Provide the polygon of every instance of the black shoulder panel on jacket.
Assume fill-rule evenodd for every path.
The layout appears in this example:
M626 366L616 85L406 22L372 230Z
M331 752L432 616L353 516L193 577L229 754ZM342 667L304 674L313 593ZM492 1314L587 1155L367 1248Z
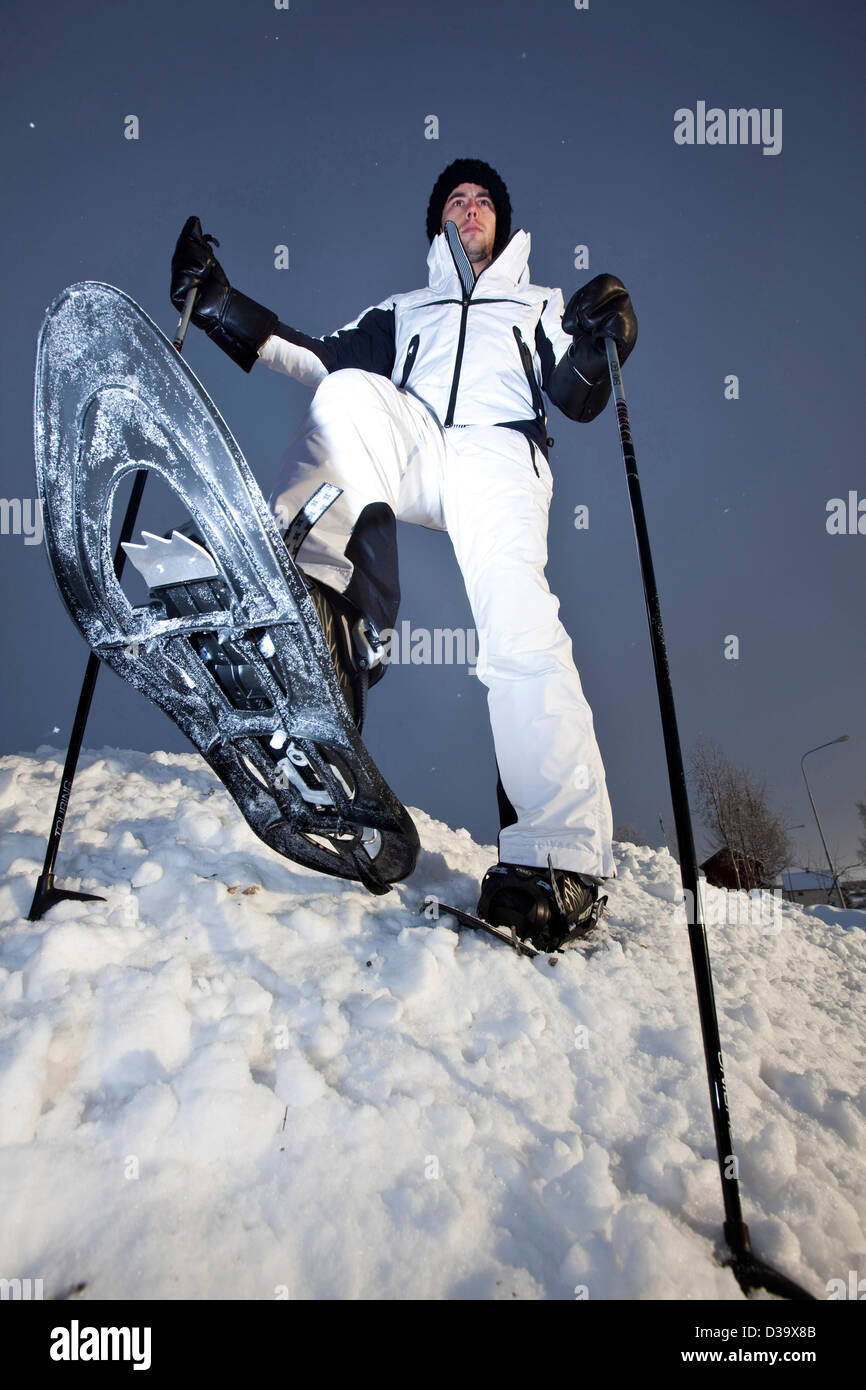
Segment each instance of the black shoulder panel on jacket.
M350 367L358 368L390 377L393 371L395 362L395 313L393 307L389 309L373 308L366 312L352 328L343 329L321 341L333 355L333 359L328 365L329 371Z
M312 337L282 323L278 323L274 333L291 343L307 349L320 359L328 372L353 367L390 377L393 371L395 358L395 315L393 309L373 308L364 314L354 326L322 338Z

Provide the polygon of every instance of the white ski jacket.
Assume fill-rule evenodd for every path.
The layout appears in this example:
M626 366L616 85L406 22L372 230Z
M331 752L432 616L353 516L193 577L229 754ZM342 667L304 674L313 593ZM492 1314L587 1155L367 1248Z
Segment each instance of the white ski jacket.
M257 354L266 365L315 387L330 372L351 366L384 375L425 403L443 427L477 424L499 424L522 430L547 453L547 423L542 388L568 417L586 422L601 411L609 395L609 383L592 388L565 357L572 339L562 331L563 297L561 290L531 284L528 263L530 235L517 230L497 258L475 279L455 229L435 236L428 255L428 287L390 297L330 336L315 339L280 322Z

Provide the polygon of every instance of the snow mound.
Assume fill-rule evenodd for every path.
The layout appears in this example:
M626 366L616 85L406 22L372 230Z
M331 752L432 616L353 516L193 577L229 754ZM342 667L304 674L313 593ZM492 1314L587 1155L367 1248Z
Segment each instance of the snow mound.
M83 1298L739 1299L741 1291L720 1258L721 1198L678 867L667 852L619 844L605 939L592 951L530 961L435 914L436 899L474 909L478 883L495 851L415 811L423 848L416 874L384 898L283 861L254 838L222 787L199 757L106 750L83 757L64 834L60 882L106 898L104 902L58 904L39 924L26 921L58 785L60 756L43 748L33 757L0 758L0 1173L6 1217L0 1230L0 1274L43 1279L46 1299L83 1285ZM757 1253L817 1294L864 1264L866 1203L863 978L866 914L753 902L710 892L708 931L746 1217Z

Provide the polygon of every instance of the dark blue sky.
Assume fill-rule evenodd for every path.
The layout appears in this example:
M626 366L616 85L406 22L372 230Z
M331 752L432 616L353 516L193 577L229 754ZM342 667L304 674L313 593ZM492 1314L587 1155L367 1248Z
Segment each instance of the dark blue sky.
M424 209L435 177L454 156L476 155L496 165L510 187L515 223L532 233L532 279L571 292L592 275L610 269L628 284L640 319L640 338L625 375L685 749L702 734L767 782L773 803L797 825L795 865L819 862L820 849L798 765L804 750L848 732L851 741L809 759L811 784L832 846L846 865L857 859L856 799L866 799L863 612L866 535L827 535L828 499L866 493L862 432L864 21L859 4L595 0L582 12L569 1L418 5L292 0L287 11L266 0L6 5L2 96L4 200L1 407L6 499L33 498L32 385L36 338L45 307L67 283L99 278L124 288L169 334L177 321L167 296L170 254L181 223L193 211L217 237L231 282L307 332L328 333L387 295L425 282ZM548 568L594 713L617 823L633 821L660 844L659 814L672 825L644 607L614 415L610 409L588 427L552 413L554 490ZM399 666L376 690L367 728L369 746L400 797L490 842L497 831L492 753L483 687L461 668ZM2 751L65 745L87 651L57 598L41 548L1 535L0 568L5 604ZM224 415L266 493L310 392L259 367L249 378L193 329L186 356ZM471 617L447 537L401 526L402 616L415 627L471 627ZM87 744L186 749L173 725L109 672L102 673ZM676 145L674 112L698 105L782 110L782 152L768 157L759 146ZM144 524L171 525L172 508L155 497ZM589 530L573 529L575 505L589 505ZM290 269L274 269L274 246L289 246ZM589 246L589 270L574 269L575 245ZM140 139L124 139L124 117L139 117ZM739 377L740 399L724 399L726 375ZM725 660L725 638L739 636L740 658ZM425 139L425 117L438 116L439 140Z

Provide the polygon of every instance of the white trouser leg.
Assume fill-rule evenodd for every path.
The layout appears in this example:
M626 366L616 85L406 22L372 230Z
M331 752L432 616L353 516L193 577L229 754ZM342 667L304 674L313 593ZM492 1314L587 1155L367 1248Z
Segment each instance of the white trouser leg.
M465 582L479 637L478 676L487 687L489 711L502 783L519 819L499 833L500 858L506 862L544 866L551 854L554 866L602 877L614 876L611 811L591 714L573 659L571 642L558 617L559 601L551 594L545 579L547 520L551 491L549 467L524 436L504 428L475 426L446 431L447 450L444 481L445 520Z
M522 435L504 428L474 426L444 431L422 403L381 376L349 368L333 373L320 384L306 418L286 454L282 476L270 501L284 527L322 482L331 481L344 493L314 527L297 554L301 568L343 593L352 578L353 565L344 552L356 520L370 503L385 502L399 519L450 532L479 634L478 674L486 686L500 776L519 819L500 833L500 855L504 861L544 866L550 853L555 867L606 877L613 875L611 812L591 715L573 660L570 641L558 618L558 603L545 581L547 517L551 486L548 466Z
M344 492L314 526L297 553L300 568L340 592L346 590L354 568L344 552L358 517L370 503L385 502L399 518L437 529L445 529L438 495L445 440L441 428L422 402L400 390L388 378L356 369L342 369L327 376L317 389L309 411L285 455L281 475L269 502L283 530L322 482L332 482Z

